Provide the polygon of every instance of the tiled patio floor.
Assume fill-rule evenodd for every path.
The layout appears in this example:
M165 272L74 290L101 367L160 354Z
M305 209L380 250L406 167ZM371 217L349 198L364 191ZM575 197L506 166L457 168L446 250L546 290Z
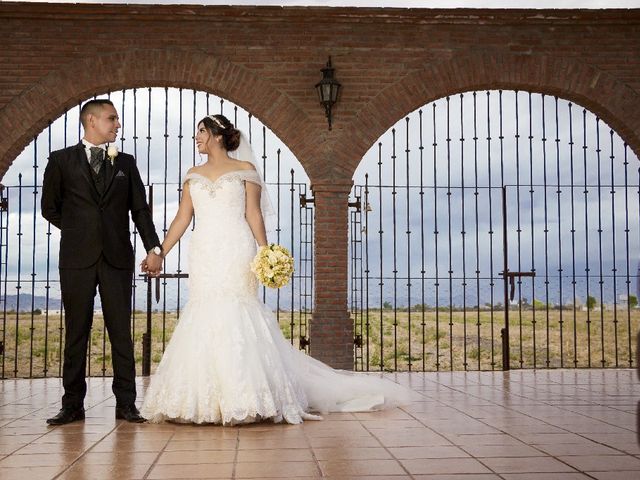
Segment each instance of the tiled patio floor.
M636 407L640 392L635 370L556 370L542 371L423 373L388 375L422 394L422 400L402 409L368 414L331 414L323 421L292 425L259 424L239 427L131 424L114 420L114 400L110 388L111 379L90 379L86 421L61 427L47 427L45 419L58 411L61 388L60 379L8 380L0 381L0 480L76 479L263 478L398 479L559 479L595 478L605 480L640 479L640 449L635 439ZM144 393L145 379L140 379L140 399Z

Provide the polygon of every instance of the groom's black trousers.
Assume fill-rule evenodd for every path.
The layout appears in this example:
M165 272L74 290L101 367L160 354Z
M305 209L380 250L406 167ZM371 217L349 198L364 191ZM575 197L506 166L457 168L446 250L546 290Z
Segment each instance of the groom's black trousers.
M94 300L97 288L100 294L104 320L111 344L112 359L114 376L112 388L118 405L129 405L134 403L136 398L135 375L135 364L130 326L132 282L133 270L114 268L100 256L99 260L92 266L85 268L60 268L61 289L65 312L65 339L63 373L63 384L65 392L62 399L62 407L77 408L82 407L87 388L85 378L87 348L93 319Z

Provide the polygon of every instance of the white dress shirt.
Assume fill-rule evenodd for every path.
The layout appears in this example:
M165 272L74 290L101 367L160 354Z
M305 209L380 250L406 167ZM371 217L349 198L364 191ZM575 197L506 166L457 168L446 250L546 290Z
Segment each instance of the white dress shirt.
M85 152L87 157L88 162L90 163L91 159L91 147L98 147L102 149L105 154L104 156L106 157L106 143L98 145L95 145L83 138L82 140L81 140L85 148Z

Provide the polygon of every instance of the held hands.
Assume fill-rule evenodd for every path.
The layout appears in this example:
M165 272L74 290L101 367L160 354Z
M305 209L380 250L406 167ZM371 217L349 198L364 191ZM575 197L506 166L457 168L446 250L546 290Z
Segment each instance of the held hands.
M142 272L146 273L150 276L155 277L161 273L163 264L163 256L155 254L152 250L141 263L140 266Z

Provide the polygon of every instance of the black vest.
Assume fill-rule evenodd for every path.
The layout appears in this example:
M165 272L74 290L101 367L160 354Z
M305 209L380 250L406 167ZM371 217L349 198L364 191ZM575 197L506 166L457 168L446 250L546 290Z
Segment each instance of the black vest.
M100 195L102 196L104 192L105 187L107 163L104 155L101 164L101 168L97 174L92 168L90 168L95 187Z

